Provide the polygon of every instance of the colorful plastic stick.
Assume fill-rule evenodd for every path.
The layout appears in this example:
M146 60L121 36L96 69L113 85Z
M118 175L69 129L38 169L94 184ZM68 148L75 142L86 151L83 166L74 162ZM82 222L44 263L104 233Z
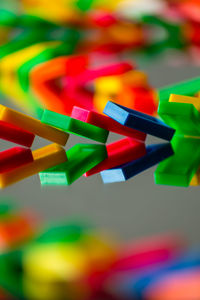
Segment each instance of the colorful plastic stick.
M108 117L93 111L89 111L89 110L74 106L71 116L73 118L93 125L121 135L127 136L140 141L145 141L146 137L146 134L142 132L133 129L127 128L115 121Z
M157 137L170 141L174 135L175 131L174 129L168 126L158 119L148 115L142 113L135 110L130 109L121 105L108 101L104 110L104 113L116 121L125 126L134 129L138 130Z
M8 150L2 151L0 153L0 173L4 173L16 168L27 164L33 162L33 158L31 150L29 149L24 148L20 147L15 147Z
M163 119L164 122L170 126L171 126L176 129L176 133L179 134L189 136L200 136L200 114L193 104L185 103L181 103L169 102L161 101L159 105L158 112L159 116Z
M190 185L192 178L200 165L200 139L185 138L182 136L175 136L172 140L172 145L174 152L173 156L160 163L158 167L155 172L155 184L164 184L169 185L182 186L186 187Z
M20 128L24 128L29 131L36 135L37 135L45 139L52 141L61 145L65 145L68 139L68 134L44 124L40 121L38 120L21 113L14 110L6 107L2 105L0 105L0 120L3 121L7 122L15 126L19 126Z
M9 123L8 122L0 121L0 138L14 143L22 145L22 146L31 147L35 137L36 136L32 133L20 128Z
M172 155L174 153L172 147L170 143L165 143L167 144L159 144L155 145L147 146L146 151L147 149L147 154L141 158L138 159L118 167L108 170L102 171L101 174L102 179L104 183L109 183L125 181L153 166Z
M195 108L199 111L200 111L200 98L196 97L192 97L179 95L171 94L169 100L169 102L182 103L186 103L193 104Z
M49 145L39 149L32 152L33 156L33 162L2 174L0 174L0 187L2 188L6 187L11 184L15 183L21 180L38 173L46 169L57 165L66 161L67 159L65 151L63 148L56 144L51 144Z
M86 144L77 144L67 151L67 160L66 162L52 168L51 168L39 173L42 186L43 185L69 185L79 178L86 172L105 159L107 155L106 148L104 145Z
M189 96L193 96L199 91L200 81L200 77L198 77L196 78L190 79L185 81L167 86L159 89L159 100L162 101L168 101L171 94L184 95Z
M144 143L137 142L134 140L129 138L125 138L125 139L120 140L107 145L106 146L107 154L107 158L99 164L84 174L86 177L89 176L93 175L100 172L104 170L110 169L115 167L129 162L138 159L146 154L146 150L145 145Z
M82 137L91 139L100 142L105 143L108 137L109 132L106 130L90 124L72 118L65 115L60 114L48 110L44 110L41 120L44 123L59 129L66 132L78 135Z

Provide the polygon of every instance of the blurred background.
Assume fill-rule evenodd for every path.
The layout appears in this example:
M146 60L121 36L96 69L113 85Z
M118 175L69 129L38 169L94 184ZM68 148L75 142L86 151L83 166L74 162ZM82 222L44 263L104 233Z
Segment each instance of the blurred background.
M1 191L2 196L11 196L21 207L26 206L30 207L39 212L47 220L53 220L76 216L83 219L89 219L93 224L107 228L114 232L122 239L127 239L165 232L176 232L186 237L191 244L198 244L200 240L198 231L199 215L200 206L198 196L198 187L183 188L167 186L158 186L154 184L153 176L154 168L153 168L124 183L116 183L108 185L104 185L101 180L100 175L96 175L86 178L81 177L76 183L68 187L55 187L41 188L38 176L35 175ZM139 69L147 73L151 85L156 88L194 77L199 76L199 65L198 61L194 61L184 50L166 49L163 53L159 53L153 57L149 57L134 55L123 53L124 57L137 64ZM16 10L20 11L20 6L27 8L30 1L21 1L7 0L1 2L1 8ZM84 142L86 141L75 136L71 136L65 149L79 142ZM1 103L11 107L16 107L2 95L1 98ZM152 9L156 10L156 2L164 3L166 1L156 1L145 8L151 12ZM34 143L34 147L37 148L47 143L38 138ZM159 140L148 137L148 143L157 143ZM7 143L1 141L1 149L7 148ZM144 7L144 5L140 5L141 1L131 1L139 4L138 7ZM111 135L110 140L115 140L117 136ZM34 2L30 2L30 12L31 6Z

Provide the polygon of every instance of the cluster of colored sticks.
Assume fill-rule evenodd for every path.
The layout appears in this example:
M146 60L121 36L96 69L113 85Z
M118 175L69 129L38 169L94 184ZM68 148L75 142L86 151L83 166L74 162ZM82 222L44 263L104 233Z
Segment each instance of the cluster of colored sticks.
M27 147L28 148L17 147L0 152L1 167L0 184L2 188L34 174L39 173L42 185L69 185L83 175L89 176L100 172L104 183L116 182L128 180L137 174L159 163L158 167L155 172L155 183L182 186L199 185L200 148L199 113L200 108L198 95L200 78L195 79L164 88L159 90L159 102L158 113L162 120L112 101L107 102L102 114L94 111L89 106L88 109L76 106L72 107L71 116L55 112L58 102L53 102L52 98L55 96L55 90L49 93L46 103L52 110L44 109L40 120L38 120L1 105L0 114L1 138ZM75 93L80 80L84 86L101 71L121 72L127 69L127 64L122 63L97 70L87 70L78 74L68 76L69 81L73 91ZM125 86L130 89L137 83L131 81L134 76L138 77L138 84L146 84L143 74L132 70L119 75L106 77L100 80L105 80L103 91L109 93L109 89L117 80L122 82L122 91ZM68 140L69 134L75 134L102 144L78 144L66 151L62 148ZM55 143L31 152L30 148L36 135ZM166 141L168 143L157 144L145 146L145 139L148 134ZM124 139L105 145L110 131L124 136ZM79 89L77 98L86 108L87 104L83 99L85 91ZM72 61L81 62L86 58L73 56ZM68 103L71 109L72 102L62 102L64 108L69 109ZM145 109L149 108L139 99L140 108L144 104ZM46 94L51 88L48 87L41 92ZM66 60L69 65L70 58L60 58ZM38 81L35 85L40 92ZM157 107L152 100L151 112L153 105ZM38 67L41 71L43 65ZM36 74L40 75L37 68ZM147 93L149 88L145 87Z
M86 222L66 221L43 227L36 222L37 218L33 212L21 211L1 198L0 210L0 297L4 300L12 300L16 299L29 300L125 300L133 299L138 300L198 300L200 296L200 251L190 249L185 245L185 241L174 235L165 235L142 239L120 244L104 233L100 232Z
M199 101L200 79L197 78L156 91L150 85L146 74L136 68L134 64L124 60L125 55L129 52L152 54L159 53L169 48L199 55L200 35L199 2L194 0L186 1L148 0L148 6L145 1L131 0L127 1L119 0L107 1L99 0L87 1L83 0L65 1L55 1L40 0L36 1L22 0L19 11L0 9L0 92L33 118L2 105L0 107L0 137L21 146L0 152L0 187L2 188L38 173L42 185L69 185L83 175L87 176L100 173L104 183L125 181L153 166L159 164L155 172L155 183L180 186L200 185L199 124ZM102 144L78 144L66 151L62 146L66 145L70 133L90 139ZM31 146L36 135L54 143L31 152ZM147 134L168 142L158 144L144 145ZM109 132L113 132L125 137L112 143L106 144ZM164 39L160 41L160 30L166 32Z

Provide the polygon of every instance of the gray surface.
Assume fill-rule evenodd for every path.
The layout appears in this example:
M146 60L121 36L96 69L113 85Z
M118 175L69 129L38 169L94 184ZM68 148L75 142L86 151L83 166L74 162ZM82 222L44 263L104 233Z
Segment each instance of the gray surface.
M65 187L41 189L38 177L34 176L1 191L1 196L12 196L15 202L19 203L23 207L29 207L39 212L46 220L55 220L75 217L81 219L85 219L98 226L108 229L121 239L127 239L167 232L173 232L183 235L192 244L200 244L199 223L200 204L199 193L199 188L181 188L161 186L155 186L153 179L153 168L127 182L108 185L103 184L99 175L88 178L82 178L69 187ZM152 64L142 65L143 69L147 70L151 79L151 83L157 87L174 82L199 75L199 69L189 65L175 68L169 65L167 67L164 62L157 60ZM70 144L81 140L76 137L71 137ZM149 142L155 142L155 140L150 139ZM39 141L36 146L42 145Z

